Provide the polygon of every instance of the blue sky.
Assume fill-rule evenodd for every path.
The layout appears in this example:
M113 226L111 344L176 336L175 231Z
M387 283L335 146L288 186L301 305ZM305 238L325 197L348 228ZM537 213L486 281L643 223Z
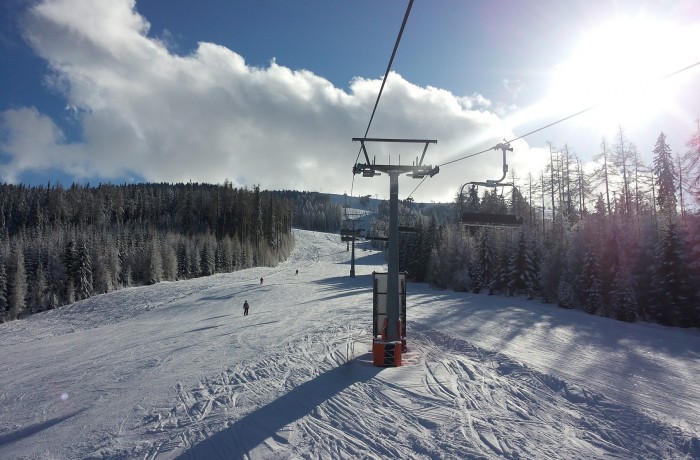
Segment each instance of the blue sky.
M359 147L350 140L363 135L408 1L44 0L7 0L0 8L0 180L25 183L74 182L192 181L222 183L226 178L236 185L342 193L388 195L386 180L356 177L353 183L351 169ZM590 105L601 103L601 108L516 142L509 163L518 176L539 175L547 156L549 140L556 149L568 144L585 164L598 152L603 135L612 144L619 124L648 162L658 134L664 131L673 150L682 154L700 116L700 71L695 67L651 90L649 81L700 60L700 5L694 0L582 1L415 1L369 136L438 139L425 156L428 163L441 164L519 136ZM500 177L499 151L446 166L415 193L416 200L449 201L462 182ZM372 146L379 163L420 155L407 146ZM411 179L401 179L403 197L418 184ZM606 105L628 91L614 106Z

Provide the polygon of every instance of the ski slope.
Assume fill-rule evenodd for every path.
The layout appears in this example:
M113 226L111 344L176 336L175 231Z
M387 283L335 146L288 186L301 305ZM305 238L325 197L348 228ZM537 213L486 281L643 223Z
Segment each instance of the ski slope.
M627 324L523 299L438 291L421 284L408 284L408 351L400 368L376 368L371 365L371 272L387 270L381 253L357 249L356 278L349 278L349 254L337 236L296 230L296 247L290 259L276 268L259 268L198 279L125 289L0 326L0 459L61 459L78 458L155 459L273 459L309 458L338 459L536 458L559 459L622 458L700 458L700 331L682 330L641 323ZM250 302L250 315L243 317L243 301Z

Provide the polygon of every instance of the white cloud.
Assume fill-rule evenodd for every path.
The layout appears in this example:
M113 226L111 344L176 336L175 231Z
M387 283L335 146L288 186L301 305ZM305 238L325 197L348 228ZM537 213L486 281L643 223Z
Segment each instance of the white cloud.
M15 182L20 173L29 170L39 170L57 168L77 177L86 177L88 172L84 168L84 150L82 145L69 145L64 143L64 136L51 119L41 114L34 108L20 108L6 111L0 114L0 123L5 133L3 142L0 146L0 151L10 154L10 160L3 166L1 180L8 182Z
M49 61L53 74L48 77L83 123L83 141L67 145L54 122L34 109L8 110L1 119L8 136L0 148L11 157L4 179L11 180L25 171L56 167L80 178L98 177L118 179L136 174L150 181L192 181L221 183L227 178L240 186L260 183L263 188L349 192L352 179L351 169L359 147L351 138L363 136L381 81L356 77L347 92L332 85L329 81L306 70L292 70L273 61L265 68L250 67L236 52L212 43L201 43L190 56L172 55L161 39L148 37L149 23L136 12L134 0L47 0L32 9L24 26L26 38L39 56ZM389 76L369 137L436 138L439 144L429 147L425 162L438 165L489 147L513 135L498 116L488 110L491 102L481 96L459 97L439 88L418 87L394 73ZM500 152L496 151L444 167L439 175L427 180L414 197L419 200L450 200L461 183L501 176ZM370 154L380 163L401 160L405 165L422 153L422 147L372 144ZM355 178L354 193L388 195L388 180L381 178ZM524 162L528 146L521 141L513 160L524 166L532 164L532 158ZM401 196L408 194L419 182L408 179L402 180Z

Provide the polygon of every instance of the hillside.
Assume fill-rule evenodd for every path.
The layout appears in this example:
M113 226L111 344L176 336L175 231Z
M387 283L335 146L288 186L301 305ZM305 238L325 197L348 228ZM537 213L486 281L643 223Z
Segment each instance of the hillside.
M0 459L117 458L169 459L174 458L582 458L700 458L700 405L700 332L695 329L678 329L643 323L629 324L522 299L438 291L421 284L408 284L408 353L403 367L382 369L371 366L371 271L386 269L381 253L359 249L355 277L349 278L349 254L336 235L295 230L296 244L290 259L275 268L255 268L208 277L119 290L0 326ZM250 316L241 316L245 299L251 304Z

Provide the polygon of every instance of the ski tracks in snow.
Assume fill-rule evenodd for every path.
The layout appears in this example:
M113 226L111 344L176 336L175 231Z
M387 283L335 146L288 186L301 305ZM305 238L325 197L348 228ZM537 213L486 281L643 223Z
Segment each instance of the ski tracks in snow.
M143 420L141 439L156 438L132 452L147 458L343 458L548 458L558 459L597 458L695 458L699 455L697 439L642 413L607 400L603 396L527 367L501 354L485 350L441 332L418 326L409 331L411 351L404 355L404 367L381 369L372 366L367 333L336 324L324 332L303 332L282 346L278 351L251 362L241 362L211 378L206 378L193 388L177 387L177 404L153 412ZM346 362L349 340L365 353Z
M129 456L149 458L172 458L182 454L196 458L247 458L250 452L261 449L279 453L281 444L285 451L293 452L284 433L293 433L292 438L303 444L306 436L313 436L321 431L309 427L315 422L301 421L295 429L284 428L288 424L295 425L310 410L313 414L316 404L304 400L323 402L334 395L333 388L347 384L338 374L330 378L324 376L347 368L347 345L366 333L343 326L330 326L323 332L315 333L303 332L275 350L270 347L266 356L260 349L261 358L251 361L241 361L210 378L203 378L195 387L186 389L179 383L176 388L177 402L171 407L153 409L143 420L136 437L151 440L134 447ZM192 452L193 446L200 445L217 433L224 433L217 442ZM352 458L365 446L358 446ZM300 394L289 397L295 390Z
M503 354L481 347L410 318L408 324L408 353L403 356L403 367L380 369L371 364L371 297L369 287L358 290L358 281L338 277L348 272L346 248L325 235L306 232L297 244L290 260L275 268L257 268L235 275L131 289L111 294L104 303L90 299L65 310L70 320L54 328L45 327L59 311L38 318L30 325L12 326L14 334L0 343L67 334L162 311L159 319L225 318L229 310L216 307L233 299L231 292L250 285L260 290L260 307L245 328L234 328L232 322L196 324L183 329L183 336L202 333L201 343L222 345L205 355L188 341L181 342L192 362L211 356L213 364L197 367L198 372L166 380L158 374L160 365L171 364L175 355L163 350L179 343L176 336L163 338L155 350L142 345L133 349L142 359L121 361L133 367L108 369L117 377L134 374L145 368L170 389L170 394L145 395L112 433L100 435L100 442L80 449L91 458L152 459L254 459L331 458L335 459L532 458L570 459L597 458L700 458L699 438L585 388L535 370ZM215 337L203 338L215 327L227 327L234 346L226 349ZM197 312L213 309L203 317L191 312L189 304L198 305ZM123 311L112 307L123 299L131 300ZM271 310L273 304L289 305L286 310ZM376 266L358 265L368 275ZM259 287L256 280L264 274L266 283ZM105 354L116 348L106 343ZM174 367L190 365L182 359ZM274 291L294 284L297 288Z
M413 331L417 347L424 356L424 388L426 392L443 401L445 406L451 406L454 414L448 427L440 427L447 433L461 433L463 439L453 441L463 445L466 451L477 457L504 458L686 458L696 458L700 453L697 439L650 416L609 401L604 397L546 374L535 371L501 354L481 349L467 342L437 331L419 328Z

